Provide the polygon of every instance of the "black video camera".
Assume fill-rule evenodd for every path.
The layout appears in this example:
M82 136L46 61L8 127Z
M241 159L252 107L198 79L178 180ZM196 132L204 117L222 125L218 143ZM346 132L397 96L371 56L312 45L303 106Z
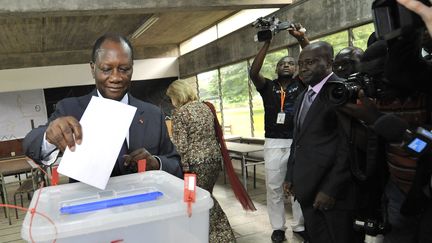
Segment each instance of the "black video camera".
M349 76L348 79L341 81L327 81L328 88L325 94L325 98L332 104L336 106L343 105L348 102L355 103L358 97L358 93L361 88L364 91L366 96L372 98L381 98L384 94L384 83L380 79L376 78L364 73L356 73Z
M379 39L389 40L413 31L414 30L421 28L425 25L419 16L396 2L396 0L375 0L372 4L372 11L376 34ZM432 5L429 0L416 0L423 3L428 6Z
M254 27L260 29L257 33L255 37L255 41L263 42L272 39L273 36L280 32L280 31L289 29L294 27L293 23L286 21L282 22L277 18L273 16L267 18L261 17L256 20L252 23L252 27Z

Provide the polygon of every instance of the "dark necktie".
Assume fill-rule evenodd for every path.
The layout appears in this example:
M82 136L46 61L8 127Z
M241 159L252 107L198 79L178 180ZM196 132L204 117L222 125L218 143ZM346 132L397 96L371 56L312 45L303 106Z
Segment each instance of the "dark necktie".
M111 178L113 176L118 176L124 174L123 172L124 170L124 165L123 167L124 160L123 156L127 154L128 153L128 149L126 139L125 139L122 146L112 172L111 174Z
M303 104L302 108L301 109L299 116L299 123L297 123L301 126L311 105L313 101L313 97L315 93L313 90L314 89L311 89L307 91L304 97Z

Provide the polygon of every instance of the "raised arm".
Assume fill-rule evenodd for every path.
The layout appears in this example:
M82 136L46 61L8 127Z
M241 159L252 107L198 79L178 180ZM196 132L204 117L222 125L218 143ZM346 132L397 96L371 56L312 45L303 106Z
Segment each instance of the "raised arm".
M258 53L253 62L249 73L251 79L255 86L258 90L265 86L265 79L260 73L264 60L270 45L271 41L272 40L267 40L264 44Z
M310 43L308 39L305 34L305 30L301 24L297 23L295 25L294 23L294 28L288 30L291 35L295 38L296 38L301 47L301 48L305 48ZM303 28L303 32L302 30Z

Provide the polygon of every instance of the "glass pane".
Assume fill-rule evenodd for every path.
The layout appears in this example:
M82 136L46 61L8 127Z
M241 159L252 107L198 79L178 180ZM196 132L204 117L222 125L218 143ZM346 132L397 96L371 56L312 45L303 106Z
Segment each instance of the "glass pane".
M371 24L364 25L353 29L353 45L356 47L358 47L364 50L366 50L367 46L367 41L370 35L371 34L375 31L373 23L369 23Z
M264 109L263 102L261 97L254 87L252 87L252 100L253 112L254 132L254 137L257 137L264 138Z
M251 136L251 127L249 103L248 84L248 77L247 62L242 62L237 64L231 65L220 69L221 75L222 95L223 99L224 127L226 134L230 132L235 135L246 136Z
M262 99L259 93L257 92L255 87L251 83L252 91L252 97L253 115L254 133L254 137L259 137L264 138L264 108ZM262 68L260 73L265 77L271 79L277 78L276 69L277 62L283 57L288 55L287 49L284 49L267 54ZM253 60L249 61L252 63Z
M203 73L197 75L198 81L198 88L200 100L204 101L208 101L212 103L215 107L219 121L221 122L222 120L221 116L220 97L219 91L218 72L217 70L207 72Z
M334 55L335 55L342 49L349 46L349 44L348 39L349 41L348 35L348 31L345 31L337 33L331 35L320 38L319 40L328 42L329 43L333 46L334 50Z

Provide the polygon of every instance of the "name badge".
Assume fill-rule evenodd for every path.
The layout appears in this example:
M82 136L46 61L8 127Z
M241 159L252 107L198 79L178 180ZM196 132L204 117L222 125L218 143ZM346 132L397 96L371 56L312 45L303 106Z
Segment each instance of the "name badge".
M276 123L279 124L284 124L285 122L285 118L286 114L283 112L279 112L277 116L277 120Z

